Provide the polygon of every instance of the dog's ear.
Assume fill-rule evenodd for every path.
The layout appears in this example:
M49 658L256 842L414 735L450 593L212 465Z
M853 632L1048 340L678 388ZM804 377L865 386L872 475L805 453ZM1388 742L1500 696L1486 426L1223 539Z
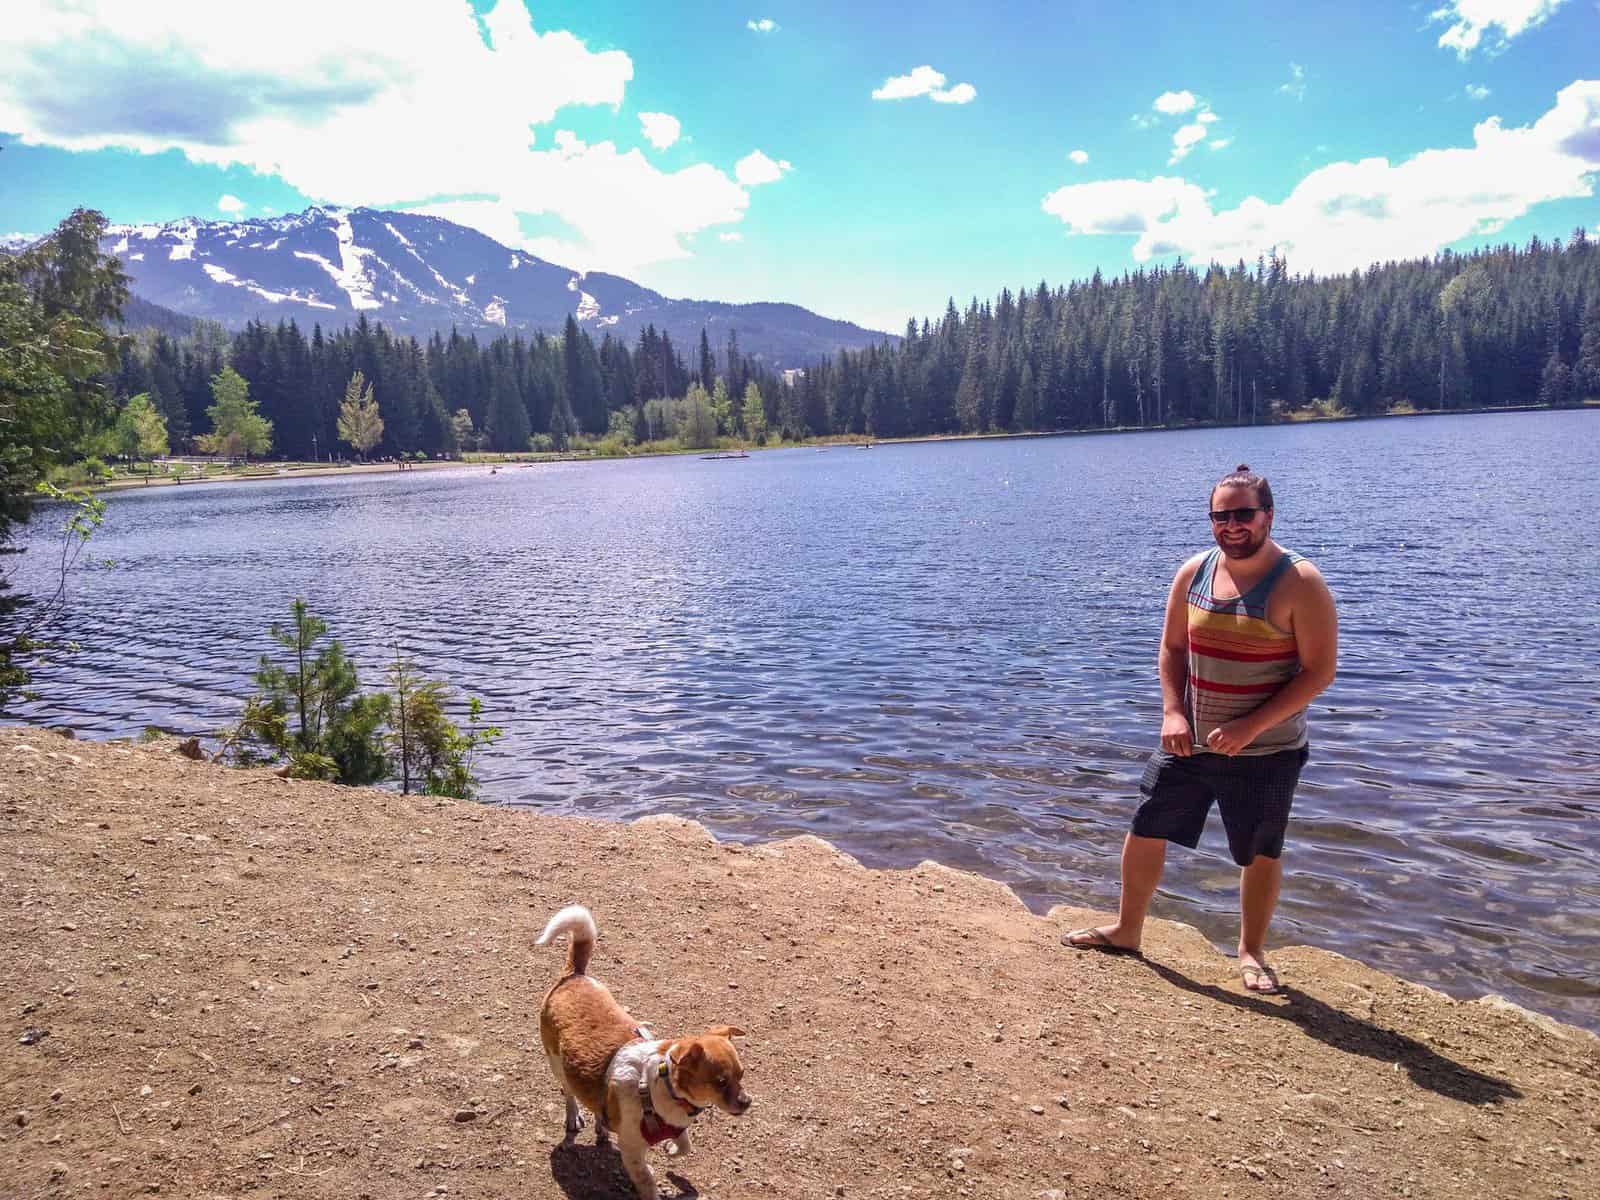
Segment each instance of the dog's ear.
M704 1058L704 1051L698 1042L691 1039L687 1041L687 1047L676 1061L676 1065L681 1068L686 1068L698 1065Z
M745 1036L745 1031L738 1027L727 1025L713 1026L706 1030L706 1036L713 1036L728 1039Z

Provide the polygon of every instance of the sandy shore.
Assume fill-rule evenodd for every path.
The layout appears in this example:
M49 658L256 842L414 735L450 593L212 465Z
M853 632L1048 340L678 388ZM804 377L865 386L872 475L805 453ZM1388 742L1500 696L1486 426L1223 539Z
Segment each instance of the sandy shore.
M170 475L156 475L117 479L92 489L98 492L115 491L174 486L186 487L221 482L283 481L318 476L342 476L372 474L397 474L402 470L395 462L345 465L271 469L271 463L250 472L241 471L221 473L202 477L185 476L182 480ZM427 471L447 469L486 468L486 464L450 460L446 461L421 461L406 464L404 471Z
M593 907L602 931L593 969L640 1018L667 1035L726 1021L743 1027L749 1115L701 1117L691 1159L653 1158L668 1195L811 1197L1472 1197L1592 1198L1600 1194L1600 1040L1493 1002L1459 1002L1312 947L1277 952L1287 996L1245 995L1232 964L1188 926L1157 923L1141 959L1063 950L1056 937L1086 915L1066 908L1034 917L1001 885L929 864L904 872L870 871L813 838L749 847L719 844L697 825L667 816L618 825L276 778L180 758L170 745L90 744L29 727L0 728L0 1006L7 1015L0 1052L0 1192L13 1196L628 1197L615 1153L562 1143L560 1099L538 1045L536 1010L563 952L530 945L548 914L574 899Z

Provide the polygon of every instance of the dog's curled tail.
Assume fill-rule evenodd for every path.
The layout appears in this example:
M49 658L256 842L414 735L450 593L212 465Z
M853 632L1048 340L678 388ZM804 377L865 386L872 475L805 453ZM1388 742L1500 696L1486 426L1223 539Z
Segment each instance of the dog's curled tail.
M566 973L571 974L585 974L597 936L597 928L590 910L580 905L573 905L562 909L551 918L535 944L544 946L564 934L569 934L571 939L566 964Z

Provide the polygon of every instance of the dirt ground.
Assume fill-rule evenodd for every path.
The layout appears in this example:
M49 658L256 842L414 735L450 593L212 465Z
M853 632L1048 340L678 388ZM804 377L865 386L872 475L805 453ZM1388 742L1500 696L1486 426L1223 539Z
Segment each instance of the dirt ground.
M717 844L699 825L663 816L624 826L298 781L183 759L168 744L92 744L29 727L0 728L0 1193L8 1197L629 1197L616 1152L562 1143L562 1105L538 1044L536 1008L565 951L531 946L548 915L570 901L590 905L601 927L593 971L663 1037L723 1022L741 1025L750 1114L701 1116L688 1160L652 1155L664 1195L718 1197L1465 1197L1600 1198L1600 1040L1498 1004L1458 1002L1315 948L1278 950L1286 997L1245 995L1233 966L1189 926L1156 924L1141 959L1063 950L1057 935L1088 914L1064 908L1034 917L1001 885L929 864L906 872L870 871L813 838L753 847Z

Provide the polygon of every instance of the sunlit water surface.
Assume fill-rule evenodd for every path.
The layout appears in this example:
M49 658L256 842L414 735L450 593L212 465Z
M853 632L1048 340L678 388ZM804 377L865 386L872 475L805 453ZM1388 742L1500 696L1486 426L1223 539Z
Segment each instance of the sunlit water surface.
M1207 482L1244 460L1274 480L1279 541L1313 558L1335 589L1343 625L1340 678L1312 711L1312 756L1296 804L1275 941L1314 943L1462 996L1496 992L1587 1027L1600 1029L1600 554L1600 413L1563 412L1192 432L775 451L728 462L681 458L163 489L115 496L93 554L114 561L74 581L69 628L83 649L38 673L43 700L22 713L98 736L136 735L145 725L211 732L236 715L268 631L297 594L325 616L375 685L397 641L432 673L479 697L507 736L481 765L487 797L509 804L618 819L671 810L738 840L815 833L872 865L905 866L929 858L1005 880L1031 905L1114 903L1118 852L1159 722L1156 647L1167 583L1183 557L1207 544ZM1173 852L1157 913L1196 924L1223 946L1235 939L1236 874L1215 816L1199 853ZM46 555L34 552L20 582L40 587Z

